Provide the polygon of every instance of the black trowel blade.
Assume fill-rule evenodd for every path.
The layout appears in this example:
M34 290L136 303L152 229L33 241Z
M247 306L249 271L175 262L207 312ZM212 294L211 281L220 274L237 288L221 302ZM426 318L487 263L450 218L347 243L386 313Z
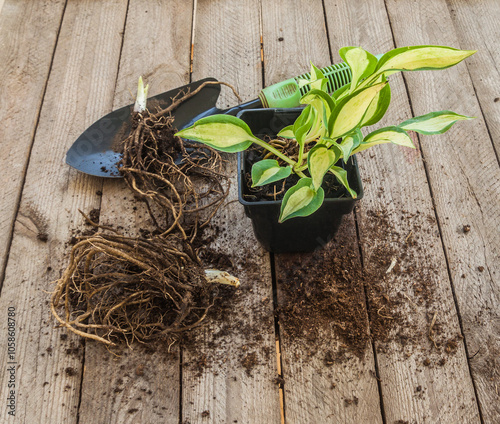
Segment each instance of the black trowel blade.
M66 157L66 163L80 171L95 176L113 178L121 177L117 165L121 159L120 144L128 135L131 129L133 104L116 110L103 117L90 126L74 143L68 151ZM179 106L174 112L174 126L180 130L186 126L191 124L199 118L213 114L218 111L215 106L220 93L220 85L210 85L205 87L197 94ZM213 78L208 78L168 91L148 99L148 109L153 112L158 108L162 109L171 104L173 98L181 92L185 93L193 91L206 81L217 81Z

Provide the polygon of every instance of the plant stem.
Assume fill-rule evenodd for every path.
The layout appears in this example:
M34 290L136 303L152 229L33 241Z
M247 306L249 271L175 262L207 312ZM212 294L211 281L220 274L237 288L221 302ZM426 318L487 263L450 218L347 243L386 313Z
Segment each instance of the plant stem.
M257 138L254 138L253 142L271 152L281 159L289 164L293 167L293 166L297 163L282 153L280 151L261 140Z
M297 165L300 169L300 166L302 163L304 153L305 145L304 143L303 143L299 145L299 152L297 162L296 166Z

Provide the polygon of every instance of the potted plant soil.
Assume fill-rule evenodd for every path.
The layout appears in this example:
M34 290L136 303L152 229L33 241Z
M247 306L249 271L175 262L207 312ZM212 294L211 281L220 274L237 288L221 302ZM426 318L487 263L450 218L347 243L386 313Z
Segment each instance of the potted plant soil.
M310 78L300 81L300 86L310 89L301 98L302 109L265 109L244 111L236 117L228 115L215 115L201 119L191 126L177 133L181 137L200 142L219 150L232 153L241 152L239 158L239 178L240 200L252 222L256 236L266 249L275 252L296 252L311 251L325 244L337 231L343 215L352 211L355 202L363 196L363 190L357 166L355 155L375 145L388 143L415 148L407 130L429 135L445 133L456 121L473 119L448 110L428 113L393 126L388 126L363 134L361 128L376 124L384 115L390 103L391 93L387 77L399 71L431 70L448 68L460 62L475 52L440 46L413 46L394 49L378 58L360 47L343 47L339 53L352 71L352 81L331 94L327 92L328 81L320 70L311 64Z

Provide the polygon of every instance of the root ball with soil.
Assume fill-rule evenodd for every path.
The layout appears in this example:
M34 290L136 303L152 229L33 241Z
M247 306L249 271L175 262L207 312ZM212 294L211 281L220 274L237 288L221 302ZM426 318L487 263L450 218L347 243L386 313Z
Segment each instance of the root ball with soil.
M119 341L147 343L152 340L165 339L170 343L176 342L182 332L197 327L202 323L214 301L214 282L238 286L239 282L234 278L218 271L204 269L198 256L199 249L203 247L200 238L200 229L207 225L227 197L230 181L223 173L223 161L219 153L210 148L175 137L172 114L178 106L208 85L226 83L206 82L195 90L177 95L168 107L155 113L145 110L134 114L132 131L121 143L123 158L119 166L127 184L138 197L145 202L155 228L150 237L130 237L120 234L110 227L101 226L83 213L88 223L100 230L97 234L78 238L71 251L69 263L52 294L51 310L60 325L81 336L111 345Z
M121 338L129 344L134 341L145 342L163 337L173 342L181 331L193 328L201 324L213 302L213 285L206 280L202 266L179 239L178 244L159 236L149 239L128 237L117 234L101 233L82 238L72 249L69 264L52 295L51 308L54 315L61 325L78 335L112 345Z

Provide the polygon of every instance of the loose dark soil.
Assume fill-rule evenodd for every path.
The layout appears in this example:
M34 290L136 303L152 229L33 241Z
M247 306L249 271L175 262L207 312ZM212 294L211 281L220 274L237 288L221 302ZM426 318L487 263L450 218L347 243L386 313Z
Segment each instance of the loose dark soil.
M326 248L308 255L282 255L277 259L278 265L280 306L277 311L286 339L298 343L306 350L308 355L323 354L324 365L330 365L344 358L347 353L363 358L369 337L368 320L365 303L362 273L357 255L341 243L333 249ZM332 333L339 337L342 346L334 351L330 350L317 352L319 342Z
M428 237L433 219L405 212L401 213L402 227L409 229L403 235L391 225L388 212L368 211L363 221L365 225L362 232L367 248L362 265L353 221L344 222L335 239L321 250L308 254L276 255L276 268L279 306L277 310L283 340L289 355L294 352L297 357L317 357L326 368L354 356L363 359L372 341L378 352L400 351L403 357L418 355L418 361L427 366L445 366L448 355L456 354L461 335L439 315L443 310L443 301L437 289L439 282L436 271L427 264L436 262L419 242Z

